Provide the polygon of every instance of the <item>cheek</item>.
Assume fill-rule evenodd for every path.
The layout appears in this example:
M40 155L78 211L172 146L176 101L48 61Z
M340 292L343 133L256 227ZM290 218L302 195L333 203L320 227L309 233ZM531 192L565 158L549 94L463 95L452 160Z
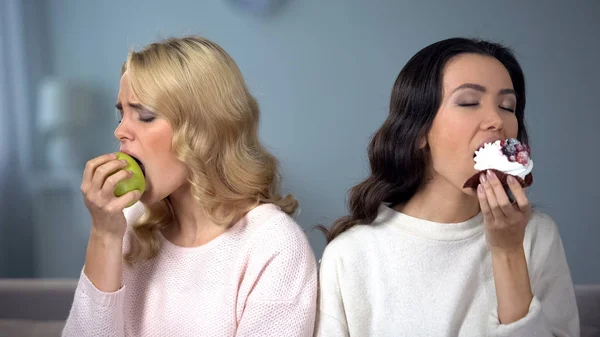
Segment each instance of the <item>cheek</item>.
M187 169L184 163L183 163L176 158L175 154L171 152L170 147L158 146L153 149L153 165L148 177L149 177L149 184L151 192L151 197L157 200L163 199L187 183Z
M173 156L158 163L157 170L152 179L153 185L157 187L162 193L169 194L187 182L187 171L185 165Z
M171 152L171 145L173 136L173 132L168 124L161 120L157 120L152 127L146 134L145 145L153 152L158 155L163 155Z
M476 132L477 126L473 124L473 118L464 117L459 113L452 113L452 111L440 111L436 117L433 124L428 137L428 141L431 154L431 159L432 169L436 172L449 178L452 177L461 178L473 167L472 157L472 153L469 153L469 148L473 134Z
M149 148L149 154L152 159L153 165L153 172L155 176L158 173L159 178L163 178L162 175L166 172L171 172L170 166L171 168L176 159L173 153L172 154L170 139L166 139L157 137L150 142L148 142Z
M517 115L512 114L507 118L505 119L504 123L505 133L507 138L516 138L518 134L518 122L516 116Z
M147 146L149 157L152 158L152 173L151 181L153 184L153 188L160 190L160 193L169 193L174 189L178 187L186 180L187 174L187 170L185 165L177 159L172 149L173 133L169 125L162 125L152 130L153 132L148 134L145 144Z
M434 120L433 124L428 136L428 142L434 162L438 159L447 158L454 158L466 147L468 147L470 135L474 132L469 128L469 119L459 118L460 114L454 114L449 111L440 111Z

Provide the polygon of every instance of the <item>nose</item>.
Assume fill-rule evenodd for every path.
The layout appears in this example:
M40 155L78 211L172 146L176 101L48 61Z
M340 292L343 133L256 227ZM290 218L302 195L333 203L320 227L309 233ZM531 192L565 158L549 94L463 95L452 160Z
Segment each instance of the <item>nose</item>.
M126 140L133 140L134 138L134 134L132 129L129 124L126 120L127 119L123 118L115 130L114 133L115 138L121 142L125 141Z
M488 108L490 109L486 109L484 117L481 124L481 128L484 130L491 130L498 131L502 130L504 125L504 121L499 111L493 108Z

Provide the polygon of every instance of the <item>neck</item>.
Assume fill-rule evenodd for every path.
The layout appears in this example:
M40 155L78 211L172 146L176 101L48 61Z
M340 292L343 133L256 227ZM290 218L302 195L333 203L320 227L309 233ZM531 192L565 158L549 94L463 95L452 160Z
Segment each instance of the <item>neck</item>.
M210 220L203 209L191 195L191 186L187 185L180 188L171 194L169 198L175 215L174 223L163 231L164 236L170 241L180 246L189 247L199 246L208 242L215 238L227 230L227 227L216 224Z
M458 189L443 177L435 175L433 179L423 185L408 202L396 206L395 209L398 211L416 218L439 223L458 223L466 221L478 214L480 209L477 197L465 194L462 190Z

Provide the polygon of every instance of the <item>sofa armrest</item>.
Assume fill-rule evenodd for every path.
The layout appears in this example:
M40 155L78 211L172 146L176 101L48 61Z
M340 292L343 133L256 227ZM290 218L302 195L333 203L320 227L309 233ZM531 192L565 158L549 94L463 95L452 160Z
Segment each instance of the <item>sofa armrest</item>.
M21 337L60 337L65 324L65 320L57 321L40 321L30 320L8 319L0 319L0 336Z
M580 320L581 330L581 336L583 337L600 336L600 284L590 284L588 285L575 285L575 290Z
M76 279L0 279L0 319L11 319L45 321L56 321L65 320L68 316L73 299L78 280Z

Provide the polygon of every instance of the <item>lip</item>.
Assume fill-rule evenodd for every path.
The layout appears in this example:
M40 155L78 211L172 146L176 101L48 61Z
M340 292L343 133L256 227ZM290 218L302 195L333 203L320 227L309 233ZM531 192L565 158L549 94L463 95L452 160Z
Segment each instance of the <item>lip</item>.
M478 146L476 150L478 150L486 144L489 143L493 143L499 140L502 140L502 138L497 136L493 137L490 137L486 139Z
M126 149L122 148L121 147L119 151L128 155L132 157L138 164L142 170L145 176L145 168L143 162L132 152Z

